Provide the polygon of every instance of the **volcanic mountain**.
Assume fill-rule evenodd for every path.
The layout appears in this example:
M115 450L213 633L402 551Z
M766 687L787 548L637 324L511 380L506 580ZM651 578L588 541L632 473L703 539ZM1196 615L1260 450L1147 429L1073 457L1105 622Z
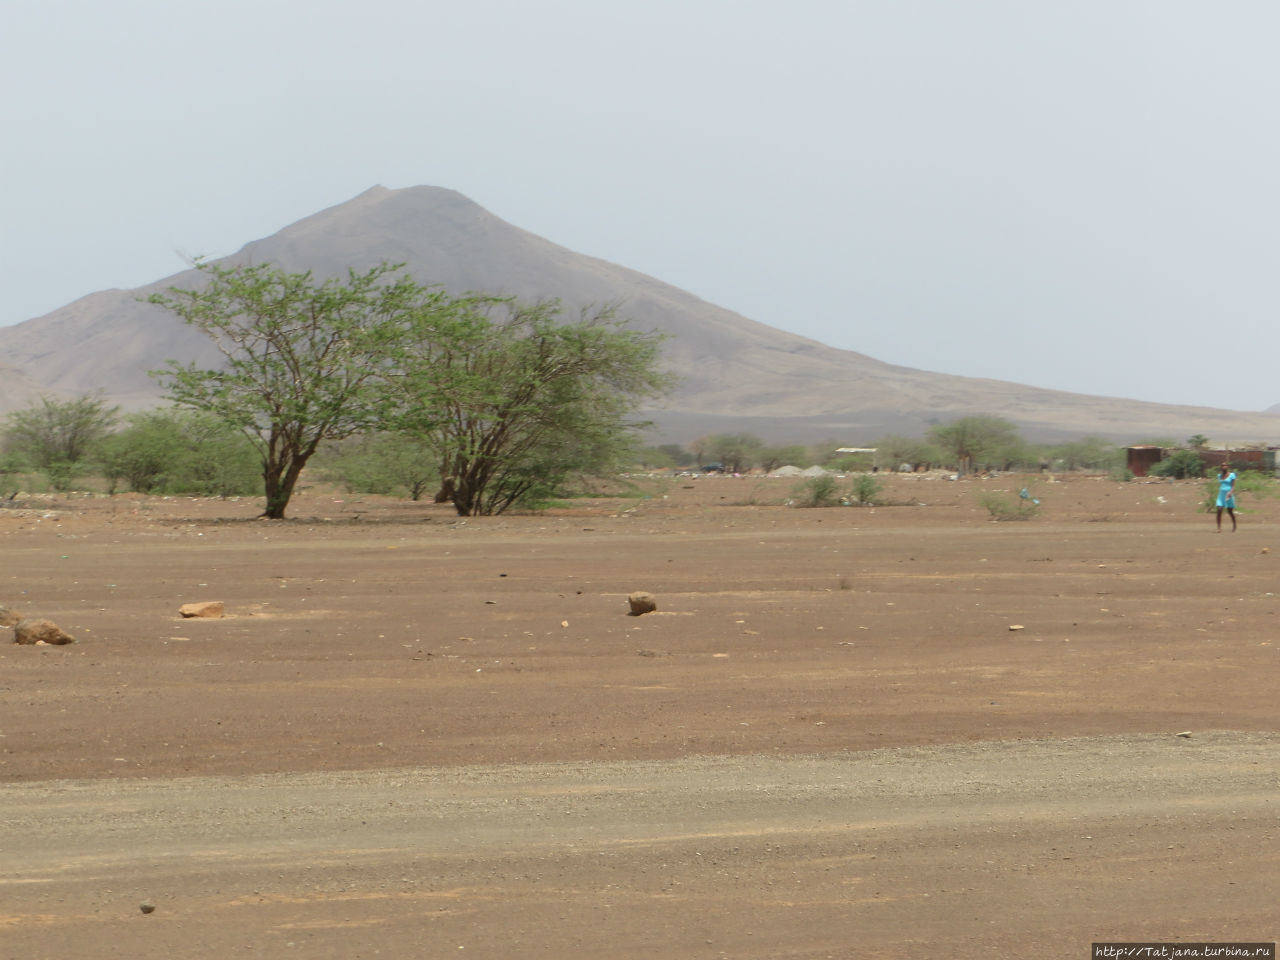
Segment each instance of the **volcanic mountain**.
M1052 391L1012 383L931 373L889 364L758 323L638 272L566 249L505 222L453 190L422 186L396 190L376 187L243 247L223 262L271 262L289 270L311 269L321 276L402 261L415 279L459 293L478 291L532 299L559 298L567 307L616 302L631 326L665 333L664 364L680 378L678 387L659 409L644 412L657 426L653 439L682 442L709 432L754 432L775 443L827 439L864 444L887 432L921 434L930 424L980 412L1012 419L1034 440L1096 433L1120 441L1205 434L1220 443L1273 442L1280 437L1280 416L1155 404ZM203 336L164 310L138 301L156 290L197 285L202 276L193 269L141 288L95 292L47 315L0 330L0 411L22 406L41 392L65 396L99 391L109 400L134 410L161 402L160 392L148 373L171 359L213 364L217 356Z

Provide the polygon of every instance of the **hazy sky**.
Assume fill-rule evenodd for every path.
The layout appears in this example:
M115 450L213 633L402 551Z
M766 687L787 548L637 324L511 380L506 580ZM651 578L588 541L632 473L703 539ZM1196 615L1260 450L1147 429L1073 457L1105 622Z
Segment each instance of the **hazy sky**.
M183 255L219 256L376 185L453 187L507 221L575 250L637 269L764 323L905 366L1099 394L1257 410L1280 401L1276 231L1280 228L1279 5L1269 0L554 0L227 0L211 5L158 0L7 0L0 8L0 89L4 90L1 325L35 317L101 288L138 286L183 269Z

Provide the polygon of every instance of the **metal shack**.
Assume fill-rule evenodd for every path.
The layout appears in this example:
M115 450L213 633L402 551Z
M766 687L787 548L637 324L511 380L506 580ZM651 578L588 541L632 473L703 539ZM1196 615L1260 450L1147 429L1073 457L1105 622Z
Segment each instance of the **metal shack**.
M1136 477L1146 477L1151 466L1163 460L1163 448L1149 444L1126 447L1127 463L1127 469Z

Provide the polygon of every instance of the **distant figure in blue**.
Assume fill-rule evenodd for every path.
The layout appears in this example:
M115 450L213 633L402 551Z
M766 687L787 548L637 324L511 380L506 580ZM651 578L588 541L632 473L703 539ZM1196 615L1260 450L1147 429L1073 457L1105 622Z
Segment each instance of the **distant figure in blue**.
M1224 461L1221 466L1218 478L1219 488L1216 501L1217 515L1217 531L1221 533L1223 509L1225 509L1230 517L1232 525L1232 532L1236 531L1237 523L1234 512L1235 506L1235 492L1236 474L1231 471L1228 463Z

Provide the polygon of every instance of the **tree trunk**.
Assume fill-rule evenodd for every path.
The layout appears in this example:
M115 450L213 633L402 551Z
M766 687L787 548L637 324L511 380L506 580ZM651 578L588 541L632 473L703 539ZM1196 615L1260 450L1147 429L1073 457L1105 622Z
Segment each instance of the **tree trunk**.
M469 516L473 514L476 498L469 485L464 483L460 483L455 486L452 499L458 516Z
M261 517L267 519L285 519L285 511L289 503L306 459L293 458L286 464L271 464L264 471L264 487L266 499L266 505Z

